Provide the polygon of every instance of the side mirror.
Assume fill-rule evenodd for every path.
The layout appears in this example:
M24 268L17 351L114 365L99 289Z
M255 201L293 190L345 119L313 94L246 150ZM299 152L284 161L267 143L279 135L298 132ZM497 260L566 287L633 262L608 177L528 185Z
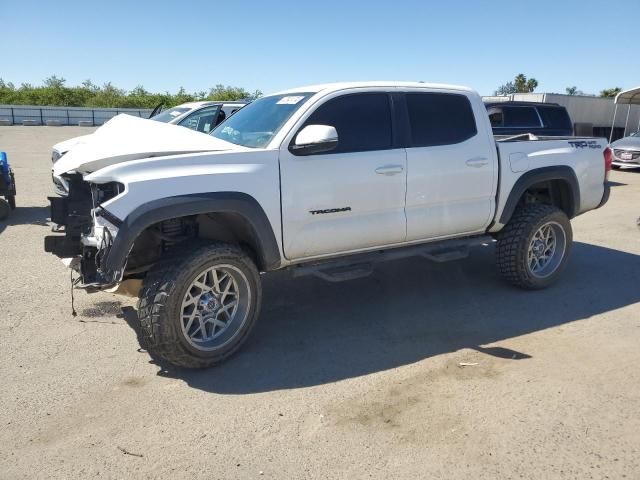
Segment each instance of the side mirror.
M301 130L297 135L293 143L289 148L290 152L295 155L308 155L330 151L336 148L338 141L338 135L336 130L333 126L321 125L308 125Z

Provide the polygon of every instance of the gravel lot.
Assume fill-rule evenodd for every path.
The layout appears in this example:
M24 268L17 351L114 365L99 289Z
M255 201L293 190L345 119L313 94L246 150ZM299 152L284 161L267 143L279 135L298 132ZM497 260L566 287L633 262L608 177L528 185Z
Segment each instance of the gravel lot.
M135 301L118 295L76 293L77 318L70 315L69 273L57 258L43 252L43 237L49 230L47 200L50 190L50 145L92 130L76 127L0 127L0 150L6 150L16 173L18 210L0 228L0 406L0 478L126 478L338 478L527 478L640 478L640 229L635 225L640 212L640 172L612 172L615 186L607 206L573 220L576 244L562 282L543 292L525 292L510 287L497 278L491 248L478 249L469 259L440 265L414 259L385 264L371 277L336 285L309 277L293 281L285 271L266 276L263 312L256 330L242 351L221 367L199 372L157 366L137 344Z

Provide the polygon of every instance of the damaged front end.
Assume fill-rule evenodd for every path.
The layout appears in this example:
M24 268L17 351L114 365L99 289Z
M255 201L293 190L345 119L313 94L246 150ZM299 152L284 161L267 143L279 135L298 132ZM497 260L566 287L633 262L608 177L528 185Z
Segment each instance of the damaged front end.
M79 173L63 175L69 187L69 193L67 197L50 196L51 220L54 224L52 230L56 235L45 236L45 251L60 257L68 266L80 274L80 287L87 289L105 289L116 285L122 278L122 271L109 270L105 265L114 240L122 221L99 205L113 198L124 191L124 186L116 182L97 185L85 181Z

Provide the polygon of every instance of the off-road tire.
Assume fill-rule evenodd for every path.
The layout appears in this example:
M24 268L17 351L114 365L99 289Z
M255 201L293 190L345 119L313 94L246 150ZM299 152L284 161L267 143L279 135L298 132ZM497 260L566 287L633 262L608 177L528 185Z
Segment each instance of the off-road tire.
M514 214L509 222L500 233L497 238L496 255L496 261L499 272L506 280L516 286L526 289L539 289L544 288L555 282L566 266L572 244L572 230L570 222L566 214L558 208L550 205L540 204L531 204L520 208ZM560 226L564 232L565 238L565 245L561 262L550 275L544 278L539 278L532 274L528 264L528 249L535 232L548 222L554 222Z
M261 285L260 276L255 264L248 254L239 247L225 243L197 241L181 244L168 253L148 273L143 283L138 304L138 315L141 331L141 346L153 356L157 356L177 366L191 368L204 368L213 366L221 362L237 351L246 340L256 322L259 313L261 301ZM182 301L192 279L202 270L218 264L231 265L239 269L246 277L247 287L251 289L251 298L246 319L239 330L229 342L218 349L205 352L192 346L182 332Z

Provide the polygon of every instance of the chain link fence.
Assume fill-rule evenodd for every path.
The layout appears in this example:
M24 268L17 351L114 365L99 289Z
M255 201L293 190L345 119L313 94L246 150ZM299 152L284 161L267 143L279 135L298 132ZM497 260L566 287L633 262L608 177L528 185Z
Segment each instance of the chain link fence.
M115 116L122 113L143 118L148 118L152 111L151 109L102 108L66 107L40 106L14 105L0 105L0 125L37 125L64 126L68 125L75 126L99 126Z

